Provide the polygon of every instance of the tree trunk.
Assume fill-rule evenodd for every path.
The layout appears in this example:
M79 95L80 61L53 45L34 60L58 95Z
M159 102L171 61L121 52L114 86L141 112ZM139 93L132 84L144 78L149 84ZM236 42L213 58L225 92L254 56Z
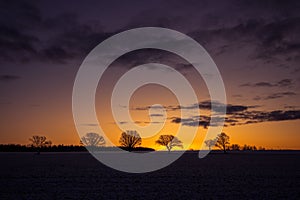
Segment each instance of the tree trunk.
M169 153L171 150L169 146L168 146L166 146Z

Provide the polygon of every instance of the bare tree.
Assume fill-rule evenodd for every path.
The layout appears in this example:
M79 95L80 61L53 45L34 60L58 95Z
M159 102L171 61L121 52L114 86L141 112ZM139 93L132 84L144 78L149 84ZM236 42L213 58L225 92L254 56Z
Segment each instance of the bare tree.
M86 135L82 137L81 138L81 143L85 145L86 146L90 147L94 147L101 146L105 144L105 141L103 137L96 133L90 132L91 133L86 133Z
M47 141L47 138L45 136L41 136L35 135L30 138L28 139L30 140L32 144L30 144L34 147L40 148L43 147L47 146L51 146L52 142L51 141Z
M178 147L183 148L182 142L176 137L172 135L161 135L157 141L154 143L161 145L161 146L165 146L169 152L170 152L173 147Z
M36 148L37 148L37 153L40 154L40 149L43 147L51 146L52 144L52 143L49 139L47 142L47 138L45 136L41 136L36 135L32 136L30 139L29 137L29 142L30 140L32 144L31 145Z
M141 145L142 140L140 136L137 131L133 130L127 130L127 131L122 133L120 138L119 141L119 142L121 146L126 148L128 151L132 151L136 146Z
M205 145L209 148L210 151L214 145L215 147L216 139L210 139L205 141Z
M227 146L230 144L229 141L229 136L227 135L223 132L222 133L218 135L216 139L217 139L215 146L216 146L222 150L223 150L224 153L226 153Z

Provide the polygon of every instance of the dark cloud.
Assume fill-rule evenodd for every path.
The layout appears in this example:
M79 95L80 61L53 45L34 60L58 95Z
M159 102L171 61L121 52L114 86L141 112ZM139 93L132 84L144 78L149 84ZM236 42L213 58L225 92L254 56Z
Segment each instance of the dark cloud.
M274 93L263 98L264 100L275 99L281 98L284 97L288 97L297 95L296 93L292 92L282 92L280 93Z
M291 8L291 12L288 14L281 9L278 10L271 8L275 5L269 5L269 10L262 8L258 1L252 1L256 4L255 8L251 6L249 7L242 6L242 8L236 12L236 16L226 13L224 18L221 20L223 24L216 25L209 29L201 27L202 28L188 33L194 38L202 44L215 56L220 55L229 51L232 53L246 47L253 47L254 51L249 52L248 56L250 60L262 60L263 62L274 63L279 62L278 65L284 64L279 59L290 59L290 61L294 60L300 49L300 41L298 35L300 35L300 17L299 12L295 11L300 9L299 2L291 1L289 7L294 4L294 8ZM229 4L230 10L234 9L234 6ZM240 4L247 5L244 1ZM227 17L231 19L231 21L227 21ZM256 12L262 15L255 15ZM220 15L222 11L216 14ZM241 15L244 11L244 16ZM286 65L285 60L284 63Z
M257 96L252 99L257 101L261 100L268 100L277 99L281 98L286 97L296 96L297 94L293 92L277 92L279 93L275 93L265 96Z
M65 60L70 59L74 57L74 55L63 48L58 46L52 46L42 50L41 54L44 61L45 60L51 61L55 63L65 63Z
M250 83L241 84L240 86L243 87L290 87L294 84L293 83L292 79L283 79L277 82L271 83L273 82L264 82Z
M192 73L194 69L195 70L192 64L191 64L184 59L174 53L162 50L156 49L146 48L148 49L141 49L133 51L130 52L121 56L111 64L112 67L121 67L125 69L130 69L136 66L137 66L148 63L158 63L166 65L171 67L185 75L185 74L190 73Z
M181 109L193 109L198 108L206 110L211 110L212 106L213 103L214 107L214 111L218 113L223 111L226 106L226 112L229 114L237 112L239 112L247 110L248 108L247 106L239 105L235 105L229 104L225 105L217 102L205 101L203 101L198 104L193 105L189 107L181 107Z
M243 111L247 110L248 108L247 106L237 105L232 105L228 104L227 107L226 113L229 114L230 114Z
M188 3L183 1L155 3L143 6L140 11L135 11L137 14L122 25L110 32L105 32L103 26L98 19L94 20L86 19L79 14L80 6L76 13L76 5L73 13L62 10L57 14L47 15L40 10L43 2L31 1L19 1L15 2L1 1L0 6L3 10L0 15L0 39L1 61L8 61L14 60L23 61L47 61L59 63L64 63L69 60L82 58L95 46L109 36L126 29L148 26L157 26L171 28L188 34L205 46L213 54L220 55L228 51L240 50L240 46L254 45L256 49L253 53L254 58L266 60L279 55L283 55L292 60L299 51L300 44L299 39L299 3L295 1L289 1L283 4L278 2L266 3L260 3L260 1L243 2L235 1L221 2L208 1L210 2L196 1ZM172 61L169 57L158 55L151 58L157 62L163 61L177 63L176 69L183 71L193 68L188 63ZM142 61L147 56L141 56ZM167 16L165 10L169 11ZM128 58L128 60L136 60Z
M8 27L4 25L5 26L0 26L0 49L1 53L0 55L0 59L7 61L16 61L14 60L18 59L21 61L28 58L33 56L36 55L37 51L35 47L35 45L39 40L38 38L32 35L28 34L27 34L12 27Z
M278 86L283 87L287 87L292 86L293 82L291 79L284 79L278 82L277 83Z
M300 35L300 20L299 16L291 18L279 20L265 25L261 27L261 28L257 33L258 48L257 49L257 58L271 59L279 55L284 56L296 54L300 49L300 40L296 35Z
M174 106L168 106L164 108L168 111L182 110L180 109L192 110L196 109L211 110L213 104L214 106L214 112L219 113L223 112L226 106L226 113L228 114L232 114L237 112L246 111L246 110L252 108L256 108L260 106L249 106L237 105L229 104L225 105L217 102L206 101L202 101L197 104L195 104L188 106L178 106L180 105ZM145 106L147 107L135 107L131 109L133 110L146 110L150 109L150 106Z
M10 27L17 28L26 32L33 29L35 30L37 27L41 25L42 19L42 14L37 6L37 1L33 1L21 0L19 1L0 1L1 12L0 13L0 24L5 25L9 25Z
M272 121L278 121L295 120L300 119L300 110L277 110L268 112L260 111L256 111L239 113L231 116L232 118L240 121L239 125L251 123L267 122L267 121L271 122Z
M244 111L231 114L228 114L226 118L225 116L224 122L224 126L231 126L251 124L255 123L270 122L279 121L296 120L300 119L300 110L277 110L273 111L266 112L262 111ZM185 118L184 119L177 117L171 118L171 122L174 123L180 123L184 126L200 126L204 128L206 128L210 126L218 126L222 120L222 119L218 117L214 117L212 120L209 116L199 116L201 117L197 117Z
M257 82L259 83L255 83L254 86L255 87L270 87L275 86L267 82Z
M180 123L184 126L199 126L204 128L208 128L210 126L216 127L221 125L221 122L224 122L224 126L230 126L228 125L234 126L237 122L238 124L238 120L234 119L229 119L231 118L226 117L223 119L217 116L212 118L210 116L200 115L202 116L197 116L189 118L184 118L184 119L177 117L175 117L171 118L171 122L174 123Z
M41 19L41 15L38 8L34 5L34 1L30 2L20 0L22 1L1 1L0 4L1 9L0 16L0 49L1 53L0 56L0 60L5 61L21 61L28 60L28 58L35 56L37 52L36 46L40 40L33 32L36 30L35 27L40 23Z
M177 117L173 118L172 118L171 122L174 123L178 123L176 124L180 123L184 126L200 126L206 128L210 125L210 117L204 116L199 116L201 117L183 118L185 119Z
M43 16L35 1L23 1L10 3L9 1L1 1L0 5L1 9L0 18L0 61L9 62L42 62L63 63L73 59L81 59L94 47L110 34L104 33L101 26L98 21L90 21L80 22L78 15L73 13L63 13L56 16L47 17Z
M10 81L17 80L21 78L20 76L12 75L0 75L0 81Z

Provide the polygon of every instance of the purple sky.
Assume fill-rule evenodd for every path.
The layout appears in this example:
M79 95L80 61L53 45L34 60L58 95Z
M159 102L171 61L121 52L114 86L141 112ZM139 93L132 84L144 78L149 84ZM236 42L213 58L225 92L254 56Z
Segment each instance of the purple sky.
M275 121L296 120L300 118L300 111L299 107L300 71L299 65L300 61L300 6L299 1L198 1L194 0L190 1L119 1L112 0L104 1L0 1L0 8L0 107L1 113L0 120L0 141L17 141L14 136L8 140L4 140L8 130L15 134L20 130L10 127L19 126L22 120L35 113L37 109L40 117L48 119L47 115L55 116L60 114L62 108L67 108L70 116L72 88L76 73L84 57L99 43L113 34L132 28L151 26L170 28L184 33L198 41L210 54L219 68L224 80L229 104L249 107L255 106L257 112L268 112L267 116ZM124 72L126 67L131 68L132 63L146 62L153 60L171 65L187 76L191 82L198 84L192 68L178 59L164 52L153 52L145 50L120 59L110 75ZM26 131L43 131L43 124L36 129L32 128ZM284 113L279 116L274 111Z

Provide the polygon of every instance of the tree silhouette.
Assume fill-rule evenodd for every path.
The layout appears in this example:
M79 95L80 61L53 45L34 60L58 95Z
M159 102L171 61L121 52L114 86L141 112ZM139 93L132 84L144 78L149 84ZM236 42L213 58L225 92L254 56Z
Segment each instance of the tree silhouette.
M215 146L216 140L216 139L210 139L205 141L205 145L209 148L210 151L213 146Z
M129 151L132 151L136 146L141 145L142 140L140 136L137 131L133 130L129 131L128 129L127 131L122 133L120 138L119 141L120 145L125 148Z
M165 146L169 152L170 152L172 148L177 146L178 147L179 147L183 148L182 142L176 137L172 135L161 135L157 141L154 143L161 145L161 146Z
M245 144L242 149L244 151L256 151L257 149L255 145L254 146L248 145Z
M224 153L226 153L227 146L230 144L229 141L229 136L227 135L223 132L222 133L218 135L216 139L217 139L215 146L216 146L222 150L223 150Z
M230 146L230 150L237 151L238 151L242 148L239 147L241 146L237 144L233 144Z
M101 146L105 144L105 141L103 137L96 133L90 132L91 133L86 133L86 135L82 137L81 138L81 143L85 145L86 146L90 147L94 147Z
M35 135L30 138L28 139L32 142L32 146L35 147L39 148L47 146L51 146L52 142L51 141L47 141L47 138L45 136L41 136Z
M32 144L30 145L32 146L36 148L37 148L37 152L39 155L40 151L40 148L44 147L48 147L52 145L52 143L49 139L47 142L47 138L45 136L41 136L36 135L32 136L30 139L29 137L29 142L30 140Z

